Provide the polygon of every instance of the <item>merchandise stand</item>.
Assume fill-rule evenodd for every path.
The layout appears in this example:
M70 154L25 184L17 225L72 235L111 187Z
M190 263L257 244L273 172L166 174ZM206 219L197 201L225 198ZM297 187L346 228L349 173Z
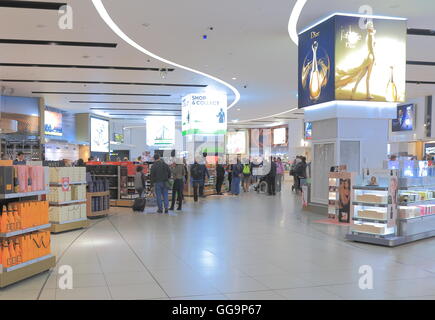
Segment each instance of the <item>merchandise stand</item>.
M89 224L86 215L86 210L85 206L87 201L85 197L86 192L85 169L78 167L54 167L50 169L50 188L58 194L54 196L50 194L50 219L51 227L50 229L53 234L57 233L75 230L87 227ZM81 192L76 191L74 197L70 187L79 188L81 185ZM82 181L72 181L74 180L84 180ZM72 199L77 197L80 199Z
M0 288L3 288L12 284L31 277L48 270L54 267L56 263L56 257L49 253L50 254L8 267L0 264ZM42 225L0 234L0 241L5 241L12 240L14 237L23 235L24 236L29 235L34 232L39 231L49 230L51 226L50 224L46 224ZM39 196L47 195L48 191L37 191L35 192L0 194L1 205L7 204L4 199L13 199L18 201L27 200L33 200L37 196L39 201L41 200Z
M105 210L95 211L92 210L92 198L95 197L105 197L109 196L109 191L104 191L102 192L88 192L87 195L87 207L86 205L87 213L87 217L90 218L98 218L107 216L110 210L110 206L109 208Z
M407 162L391 166L391 162L388 167L396 170L389 170L389 184L377 186L354 186L354 190L365 190L371 193L376 192L380 198L389 200L370 204L354 201L355 211L362 207L364 208L357 217L354 217L354 221L364 221L377 228L372 227L372 232L359 232L353 228L351 233L346 236L348 240L388 246L392 247L435 236L435 181L434 168L429 166L427 162L421 161L405 161Z

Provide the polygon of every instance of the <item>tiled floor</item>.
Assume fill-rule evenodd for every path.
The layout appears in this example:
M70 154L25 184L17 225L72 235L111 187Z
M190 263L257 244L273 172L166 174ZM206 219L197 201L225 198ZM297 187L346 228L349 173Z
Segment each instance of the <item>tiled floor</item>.
M52 247L59 260L55 269L0 290L0 299L283 299L435 299L435 238L395 248L387 248L344 241L346 227L312 223L323 216L300 210L299 199L286 190L275 198L254 193L242 194L238 197L211 197L196 204L188 202L181 213L170 215L144 214L133 213L130 209L112 208L113 213L109 218L93 221L90 228L53 236ZM361 290L359 269L363 264L373 267L374 285L373 290ZM73 270L73 289L60 289L58 284L63 278L58 273L58 267L69 264Z

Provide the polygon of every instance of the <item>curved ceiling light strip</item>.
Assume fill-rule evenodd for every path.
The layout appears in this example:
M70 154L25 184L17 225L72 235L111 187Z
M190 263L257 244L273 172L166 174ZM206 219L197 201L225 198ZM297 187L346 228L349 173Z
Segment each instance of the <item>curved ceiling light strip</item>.
M189 71L211 79L220 83L229 88L234 93L235 97L234 101L232 103L228 108L229 109L236 105L240 99L240 94L238 90L227 82L205 73L182 65L173 62L163 58L147 50L141 46L125 34L112 19L108 13L101 0L92 0L93 4L100 16L113 32L130 45L145 54L164 63L175 66L175 67Z
M292 41L298 46L298 42L297 23L298 21L301 13L307 1L308 0L297 0L297 1L293 9L289 19L288 28L288 32Z

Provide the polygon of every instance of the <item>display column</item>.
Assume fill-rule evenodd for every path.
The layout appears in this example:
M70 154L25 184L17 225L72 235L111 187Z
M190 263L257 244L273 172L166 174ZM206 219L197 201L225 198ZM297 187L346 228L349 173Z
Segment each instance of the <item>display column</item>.
M362 168L382 168L384 160L387 160L387 153L389 122L395 115L395 107L385 107L357 108L343 103L332 105L327 110L305 109L305 120L312 122L312 148L313 160L311 164L311 195L310 204L319 205L325 209L328 199L327 185L329 172L331 167L345 165L348 171L359 173Z

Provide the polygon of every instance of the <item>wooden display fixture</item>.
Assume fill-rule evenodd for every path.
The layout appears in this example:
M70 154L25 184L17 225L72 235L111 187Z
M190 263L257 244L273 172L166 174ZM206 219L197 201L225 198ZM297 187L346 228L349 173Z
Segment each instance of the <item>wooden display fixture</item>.
M94 218L103 217L108 215L110 211L110 206L109 209L98 211L91 211L92 207L91 203L92 201L92 197L110 196L108 195L111 193L107 190L108 191L98 192L91 192L93 193L88 192L87 195L87 204L86 208L87 212L87 217L90 218ZM108 203L111 203L111 199L110 202Z
M52 223L50 230L53 234L59 233L67 231L80 229L85 228L89 226L89 221L86 219L82 219L80 220L63 223Z
M10 271L4 271L0 273L0 288L3 288L17 282L28 278L48 270L54 267L56 263L56 259L54 255L50 255L45 257L39 258L29 262L23 263L23 266L18 265L10 268L9 267Z
M129 200L131 199L125 199L121 200L112 200L111 202L111 206L120 207L132 207L134 200L135 199Z

